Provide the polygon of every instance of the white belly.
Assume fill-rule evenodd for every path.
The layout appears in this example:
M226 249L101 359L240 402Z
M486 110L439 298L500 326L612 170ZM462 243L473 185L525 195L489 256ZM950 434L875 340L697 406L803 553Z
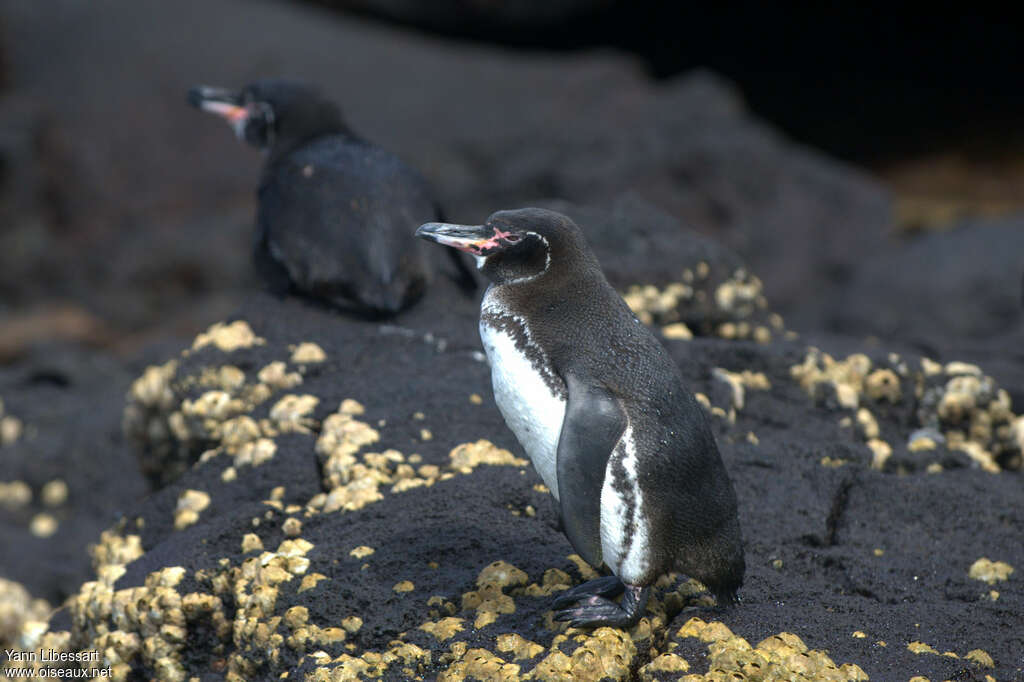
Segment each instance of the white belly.
M515 318L526 337L527 349L517 347L515 337L481 321L480 334L491 368L495 401L505 420L532 461L535 468L554 497L558 500L557 461L557 448L566 409L566 401L545 382L545 375L554 376L553 370L548 366L537 367L534 360L527 355L529 332L523 320ZM641 516L642 496L637 479L637 455L633 442L631 426L627 426L622 438L609 457L601 492L600 532L603 560L613 572L627 582L646 574L649 554L649 529L646 520ZM625 496L612 487L612 464L620 461L625 469L626 482L633 495ZM485 297L484 311L502 314L500 304Z
M539 370L523 351L519 349L511 336L482 322L480 326L481 339L491 366L493 389L496 403L506 422L532 461L535 468L553 495L558 498L556 459L558 443L565 411L565 400L553 392L545 380L543 370Z

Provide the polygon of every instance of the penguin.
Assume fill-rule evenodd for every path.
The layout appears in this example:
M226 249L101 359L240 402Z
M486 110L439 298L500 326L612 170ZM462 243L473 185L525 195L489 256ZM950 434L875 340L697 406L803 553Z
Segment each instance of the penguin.
M297 292L328 303L340 309L371 317L389 317L415 303L423 294L432 276L423 250L401 248L415 226L426 220L444 220L424 178L394 155L359 137L346 125L338 107L312 86L290 80L259 80L237 92L206 86L194 87L187 93L190 105L225 118L240 139L266 152L258 193L257 232L253 251L257 270L273 290ZM471 290L477 285L469 267L456 256L457 281L464 289Z
M493 213L482 226L431 223L420 226L416 236L469 253L476 259L477 268L490 282L481 303L480 334L491 368L494 397L503 416L557 502L565 534L576 552L592 566L609 574L564 591L554 602L555 618L577 627L632 627L641 617L656 578L676 570L699 580L714 593L720 606L736 603L745 568L736 496L703 409L685 386L677 365L656 338L634 315L605 278L580 229L568 217L548 210L528 208Z

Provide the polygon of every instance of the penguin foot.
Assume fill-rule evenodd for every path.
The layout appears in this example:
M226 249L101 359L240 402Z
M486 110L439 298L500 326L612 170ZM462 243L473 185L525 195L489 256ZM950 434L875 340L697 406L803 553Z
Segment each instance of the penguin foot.
M626 585L616 576L607 576L588 581L564 591L555 598L551 605L553 609L560 610L593 595L612 598L616 597L624 591Z
M599 627L604 626L624 629L635 625L640 619L644 611L651 588L631 585L623 585L624 595L620 603L616 603L597 594L583 597L576 601L575 606L557 611L554 616L555 620L569 623L573 627ZM591 583L586 583L578 587L585 587Z

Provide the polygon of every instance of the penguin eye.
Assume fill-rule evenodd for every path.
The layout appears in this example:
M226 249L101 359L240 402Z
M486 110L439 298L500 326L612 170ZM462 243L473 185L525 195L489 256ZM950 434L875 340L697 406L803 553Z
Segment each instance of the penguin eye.
M521 235L515 234L510 234L505 237L505 241L509 243L514 243L518 242L522 239Z

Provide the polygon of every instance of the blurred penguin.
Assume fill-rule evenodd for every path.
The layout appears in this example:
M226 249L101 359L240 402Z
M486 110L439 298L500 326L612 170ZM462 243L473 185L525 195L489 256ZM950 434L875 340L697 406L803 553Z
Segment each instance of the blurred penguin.
M294 291L326 302L342 310L374 318L389 317L417 302L431 282L432 272L423 248L409 249L409 237L422 222L442 219L439 207L423 177L396 156L360 138L345 123L337 106L311 86L289 80L260 80L237 91L203 86L190 89L187 100L195 107L222 116L242 140L267 152L258 192L259 202L254 256L258 272L276 292ZM455 256L456 279L465 290L475 289L475 278L463 261Z

